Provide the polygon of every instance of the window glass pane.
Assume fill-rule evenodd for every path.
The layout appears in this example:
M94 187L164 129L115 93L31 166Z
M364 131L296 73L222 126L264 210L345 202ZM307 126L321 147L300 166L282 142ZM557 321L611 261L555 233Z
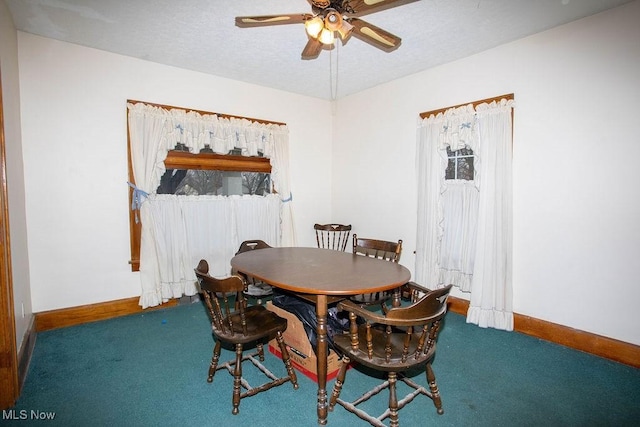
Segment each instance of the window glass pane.
M473 151L469 147L465 147L455 151L456 152L458 157L463 156L473 156Z
M233 171L167 169L157 190L157 194L196 195L264 195L269 194L271 189L270 174L255 172L231 172Z
M451 158L449 158L447 168L445 172L445 179L448 180L455 179L455 173L456 163L455 159Z
M243 194L256 195L266 195L270 193L271 187L270 178L270 174L257 172L241 172L242 176Z
M467 180L471 181L475 178L473 177L474 171L474 158L472 157L457 158L457 179Z

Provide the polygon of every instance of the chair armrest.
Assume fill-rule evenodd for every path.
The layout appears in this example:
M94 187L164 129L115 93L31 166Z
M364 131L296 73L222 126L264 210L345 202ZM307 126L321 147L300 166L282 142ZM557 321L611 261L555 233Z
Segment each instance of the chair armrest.
M409 281L401 287L401 295L403 299L413 302L417 301L420 298L421 294L426 294L431 290L413 281Z
M368 310L349 300L345 300L340 302L337 306L338 310L351 312L363 318L363 319L377 323L382 323L386 320L384 315L381 315Z
M428 288L413 281L408 281L404 286L410 289L415 290L417 290L426 293L430 291Z

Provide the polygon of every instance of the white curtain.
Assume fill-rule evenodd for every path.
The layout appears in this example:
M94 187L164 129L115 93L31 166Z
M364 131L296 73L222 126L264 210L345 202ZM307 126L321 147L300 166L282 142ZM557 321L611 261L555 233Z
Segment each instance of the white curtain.
M221 277L229 276L230 271L229 260L233 257L242 241L252 239L260 239L273 246L280 246L279 219L280 201L277 195L261 196L180 196L161 194L163 195L150 195L147 204L151 219L149 227L153 237L159 280L157 289L163 301L185 295L196 295L194 269L200 259L206 259L210 267L210 274Z
M430 288L451 283L466 291L470 290L473 271L477 223L478 189L475 181L453 180L445 180L445 174L448 162L446 149L457 150L466 146L475 151L478 139L475 130L475 113L473 108L467 106L450 109L443 113L424 119L418 129L417 163L419 196L418 205L418 232L416 257L416 280Z
M470 306L467 316L467 322L476 324L482 327L491 327L510 331L513 330L512 285L512 126L512 115L513 101L502 100L500 103L482 104L476 107L480 142L477 153L480 188L478 216L478 229L474 275L471 287L471 297Z
M511 112L513 101L503 100L499 103L482 104L474 108L470 105L451 109L421 121L418 128L417 164L418 176L418 212L416 262L416 281L434 289L452 282L464 292L471 292L471 302L466 321L482 326L508 330L513 330L511 267ZM445 180L445 172L448 164L446 149L457 150L466 146L474 150L474 181Z
M441 243L444 230L442 226L443 216L443 204L440 190L447 164L447 156L439 148L439 138L440 130L443 126L442 115L432 116L424 119L418 127L416 158L418 201L417 218L416 262L415 269L416 281L430 289L435 289L439 283L439 272Z
M439 269L438 283L447 284L451 283L459 287L463 291L470 291L474 267L479 191L472 182L453 182L445 181L441 195L442 201L442 234Z
M282 197L282 207L281 216L282 246L290 247L297 246L297 237L295 232L293 210L293 196L291 187L289 165L289 150L288 133L280 131L273 133L274 138L273 142L272 153L270 159L272 170L271 174L275 189Z
M260 239L273 246L281 246L284 235L288 244L295 245L295 239L289 177L288 152L288 129L285 125L263 124L243 119L225 118L179 109L166 109L141 103L128 103L128 111L133 176L136 182L134 190L134 207L139 208L142 228L140 255L140 273L142 289L140 304L143 308L159 305L171 298L195 294L193 269L199 259L204 258L209 261L212 274L222 276L229 274L229 261L243 240ZM186 145L192 153L197 153L207 145L216 153L225 154L238 147L243 155L254 156L261 152L270 159L272 170L271 179L278 194L265 197L247 196L230 197L157 195L155 192L165 171L164 161L169 151L179 143Z

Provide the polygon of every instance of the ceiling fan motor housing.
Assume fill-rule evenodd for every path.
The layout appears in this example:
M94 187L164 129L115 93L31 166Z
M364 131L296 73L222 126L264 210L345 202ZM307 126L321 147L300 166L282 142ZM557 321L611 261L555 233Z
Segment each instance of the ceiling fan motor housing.
M324 9L330 6L330 0L311 0L312 5L319 8Z
M325 27L331 31L336 31L340 29L342 25L343 18L336 10L332 9L328 9L325 14L324 23L325 23Z

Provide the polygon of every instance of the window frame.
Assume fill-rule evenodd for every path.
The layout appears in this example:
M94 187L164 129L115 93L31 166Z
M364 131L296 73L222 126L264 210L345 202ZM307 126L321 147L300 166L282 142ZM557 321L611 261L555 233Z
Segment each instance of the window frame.
M271 164L269 158L261 157L252 157L237 155L230 155L210 153L192 153L175 150L170 150L164 162L167 169L185 169L206 170L237 171L271 173ZM133 198L133 188L129 187L129 212L130 244L130 263L132 273L140 270L141 223L135 220L138 212L131 209ZM127 100L128 104L141 103L167 109L179 109L187 111L194 111L204 115L215 115L219 117L244 119L260 123L282 125L287 125L283 123L210 112L132 100ZM129 182L135 185L131 156L131 145L127 111L127 153Z
M171 150L164 161L166 169L183 169L206 170L238 171L271 173L271 165L268 158L260 157L250 157L238 155L228 155L208 153L200 153L196 154L187 152Z
M473 182L475 178L475 160L476 156L471 148L465 147L467 150L471 151L472 154L461 155L460 152L463 148L456 150L451 150L449 146L447 146L447 156L448 164L445 170L445 181L462 181ZM457 161L460 159L472 159L471 164L471 173L473 177L471 179L459 178L460 163ZM453 162L453 170L454 178L447 178L447 172L449 169L449 165L452 160ZM448 155L450 151L451 155Z

